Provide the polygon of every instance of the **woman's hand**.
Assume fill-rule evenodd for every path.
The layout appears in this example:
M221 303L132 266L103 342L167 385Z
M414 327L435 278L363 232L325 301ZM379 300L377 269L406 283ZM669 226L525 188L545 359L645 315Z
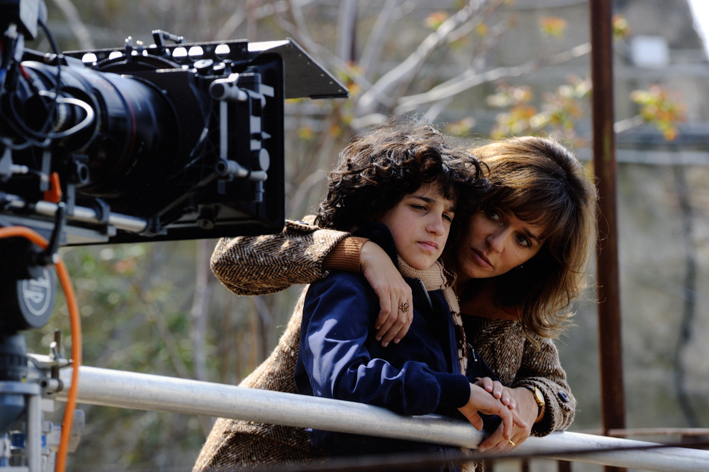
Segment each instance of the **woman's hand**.
M519 428L526 428L527 424L514 409L510 409L509 405L504 405L501 400L496 398L483 388L474 384L470 384L471 392L469 403L458 409L469 421L476 429L480 430L483 426L483 422L478 412L488 415L497 415L503 420L498 429L506 442L511 438L513 430L516 426Z
M499 400L510 409L516 409L516 401L513 397L510 389L507 388L498 381L494 381L488 377L478 378L475 384L485 390L495 398Z
M386 347L392 340L397 343L406 335L413 320L413 305L411 288L404 280L397 268L383 249L374 242L368 241L361 247L360 258L360 264L363 275L372 287L379 298L380 304L380 312L375 325L377 331L375 339L382 341L382 346ZM406 313L399 308L403 306L408 306Z
M538 406L531 391L522 387L512 389L502 386L516 406L517 411L526 424L524 427L517 424L513 425L511 434L509 439L505 439L502 423L496 431L481 443L477 449L481 452L488 452L497 453L508 452L514 449L525 441L531 435L531 430L538 415ZM494 389L491 382L485 382L485 390L494 395ZM510 444L510 439L515 445Z

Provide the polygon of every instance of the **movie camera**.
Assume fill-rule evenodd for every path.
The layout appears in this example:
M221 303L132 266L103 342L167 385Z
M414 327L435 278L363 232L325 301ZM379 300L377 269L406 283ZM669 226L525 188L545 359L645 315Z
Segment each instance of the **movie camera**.
M71 245L195 239L278 232L283 226L285 214L284 151L284 100L288 98L325 98L348 97L348 91L292 40L252 43L244 40L187 44L183 38L160 30L152 31L153 44L148 46L128 38L122 48L60 53L46 25L47 8L41 0L0 0L0 228L28 227L50 241L45 250L19 236L0 239L0 467L8 466L21 448L5 433L29 418L28 404L42 392L38 382L27 382L38 363L28 363L24 338L17 332L45 326L52 311L56 281L47 268L60 246ZM41 53L24 48L25 41L37 38L42 29L54 53ZM39 370L57 369L57 361Z

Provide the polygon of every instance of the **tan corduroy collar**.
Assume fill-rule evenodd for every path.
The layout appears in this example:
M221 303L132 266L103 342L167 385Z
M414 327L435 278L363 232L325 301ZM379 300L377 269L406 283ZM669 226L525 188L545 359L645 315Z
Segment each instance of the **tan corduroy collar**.
M423 270L419 270L412 267L408 264L398 255L398 263L401 274L405 277L418 279L422 281L427 291L438 290L442 290L452 312L456 313L460 312L460 309L457 298L453 289L453 285L456 277L454 273L445 268L441 262L437 261L430 268Z

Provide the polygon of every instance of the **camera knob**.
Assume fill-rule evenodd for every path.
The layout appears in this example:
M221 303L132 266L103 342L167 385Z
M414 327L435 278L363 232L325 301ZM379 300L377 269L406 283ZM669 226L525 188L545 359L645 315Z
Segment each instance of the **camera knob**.
M258 170L267 171L270 166L270 156L266 148L262 148L256 152L253 159L252 165L254 170Z
M202 76L210 74L214 63L212 59L200 59L194 63L194 67L197 71L198 75L202 75Z

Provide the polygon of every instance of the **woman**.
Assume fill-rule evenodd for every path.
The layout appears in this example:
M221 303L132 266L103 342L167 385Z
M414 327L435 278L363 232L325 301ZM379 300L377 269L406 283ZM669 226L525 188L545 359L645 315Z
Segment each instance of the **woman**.
M480 445L480 450L503 453L524 441L531 434L542 436L571 425L576 407L551 338L559 335L568 323L570 301L583 289L584 271L593 228L595 192L578 161L564 147L550 139L529 137L504 140L471 150L488 168L489 191L485 196L481 212L472 215L456 246L448 248L443 260L457 275L456 286L469 345L486 361L510 393L527 428L516 428L509 443L499 429ZM362 271L380 297L382 309L380 334L383 343L402 338L411 321L392 308L411 302L411 293L374 244L350 237L348 233L322 229L304 222L289 222L281 234L268 237L221 239L212 257L212 269L226 287L240 295L273 293L296 283L309 283L325 275L332 268ZM215 424L194 470L223 466L246 466L272 462L310 460L319 456L302 429L221 419ZM298 349L303 295L281 339L271 356L242 382L241 386L296 393L292 376Z

